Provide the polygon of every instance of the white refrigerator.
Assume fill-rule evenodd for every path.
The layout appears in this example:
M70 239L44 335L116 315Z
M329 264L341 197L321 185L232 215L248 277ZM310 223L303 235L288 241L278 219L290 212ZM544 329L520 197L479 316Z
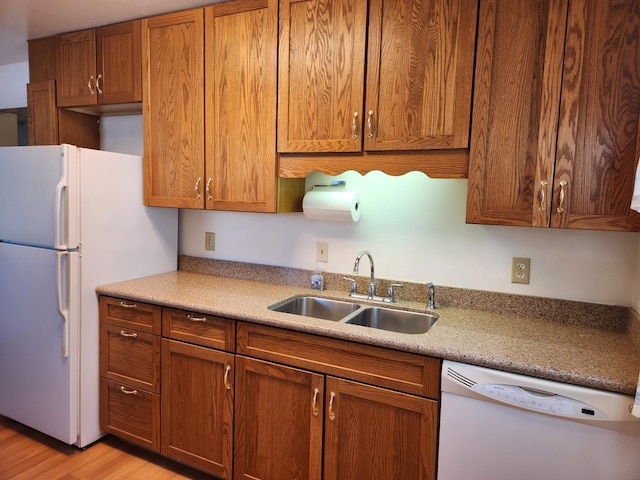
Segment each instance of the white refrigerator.
M176 209L143 207L142 157L79 148L68 145L34 147L0 147L0 415L8 417L69 444L84 447L102 436L99 424L99 330L97 285L177 270L178 213Z

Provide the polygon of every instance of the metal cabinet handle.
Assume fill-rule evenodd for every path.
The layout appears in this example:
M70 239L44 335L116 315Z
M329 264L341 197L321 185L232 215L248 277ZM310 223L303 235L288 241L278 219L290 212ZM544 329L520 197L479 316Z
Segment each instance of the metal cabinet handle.
M336 420L335 419L335 414L333 411L333 403L336 395L335 392L331 392L330 394L329 409L329 419L332 421Z
M123 394L130 395L137 395L138 391L134 389L133 390L129 390L123 386L122 387L121 385L120 390Z
M358 116L358 112L354 112L353 114L352 127L352 137L354 140L358 138L358 127L357 122Z
M541 187L540 194L540 198L539 211L542 212L546 210L546 189L548 184L546 180L542 180L540 183Z
M102 94L103 92L100 87L100 83L99 83L102 76L101 74L98 74L95 84L98 94Z
M187 318L193 322L206 322L207 318L205 317L196 317L191 315L187 315Z
M557 212L559 213L563 213L565 209L564 207L565 195L565 187L567 186L567 182L563 180L558 184L560 184L559 205L557 208Z
M319 411L317 407L317 398L319 394L319 389L315 387L314 391L312 403L312 411L314 416L318 416L319 415Z
M95 94L95 93L92 87L92 82L94 78L93 75L91 75L89 80L87 86L92 96L93 95Z
M137 338L137 336L138 334L134 332L132 333L127 333L126 331L122 330L120 332L120 336L127 338Z
M131 309L135 309L137 308L137 304L129 304L121 300L120 305L122 308Z
M231 385L229 381L229 377L231 369L231 365L227 365L225 370L224 379L224 385L227 390L231 390Z
M201 198L200 189L201 177L198 177L195 184L195 191L196 199L200 199Z
M208 201L212 200L211 191L210 186L211 188L212 178L208 178L207 182L206 183L206 196Z
M373 110L370 110L368 113L367 125L368 131L368 138L372 138L374 136L373 132L372 119L374 114Z

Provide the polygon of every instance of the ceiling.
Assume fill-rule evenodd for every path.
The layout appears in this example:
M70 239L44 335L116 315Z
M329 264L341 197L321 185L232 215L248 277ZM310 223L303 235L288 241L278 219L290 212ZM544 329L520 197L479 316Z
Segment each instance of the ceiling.
M88 0L0 0L0 65L28 61L27 39L31 39L133 19L215 3L221 0L106 0L99 2Z

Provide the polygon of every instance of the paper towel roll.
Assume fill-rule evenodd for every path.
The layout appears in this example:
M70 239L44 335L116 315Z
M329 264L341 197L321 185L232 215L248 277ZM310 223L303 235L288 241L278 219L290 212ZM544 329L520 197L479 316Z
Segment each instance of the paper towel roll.
M340 221L347 222L357 222L360 217L360 196L358 192L335 191L325 190L315 191L313 190L306 193L303 199L303 210L305 217L310 219Z

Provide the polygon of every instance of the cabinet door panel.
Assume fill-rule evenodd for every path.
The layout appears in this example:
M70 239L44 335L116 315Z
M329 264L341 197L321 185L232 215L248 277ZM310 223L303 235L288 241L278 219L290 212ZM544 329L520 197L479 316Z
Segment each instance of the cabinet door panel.
M162 339L162 454L225 479L231 478L233 435L233 382L234 356L231 354L171 340Z
M53 145L58 144L58 129L57 112L55 96L55 81L51 80L35 82L27 84L28 120L29 145Z
M637 34L640 29L640 3L634 2L571 0L569 9L558 139L557 159L554 183L554 206L550 223L555 227L592 228L611 230L629 230L632 217L630 208L637 157L637 139L640 110L640 41ZM566 181L565 191L564 212L558 212L561 181Z
M365 150L409 150L447 148L468 148L474 54L478 0L371 0L368 51L367 92L365 130Z
M91 29L61 35L58 49L57 76L57 103L58 107L94 105L98 102L94 87L94 82L96 78L96 49L95 30ZM88 85L91 81L92 94Z
M234 467L236 480L294 480L298 479L321 480L322 432L324 376L313 373L249 358L237 356L235 447ZM313 402L315 389L317 389L315 411Z
M362 133L366 28L367 18L367 2L359 0L280 0L279 86L278 101L278 152L339 152L360 151L362 147ZM355 139L353 125L356 112L355 125Z
M324 480L334 480L340 478L378 480L398 479L409 480L419 480L434 479L437 437L438 402L401 393L335 378L326 377L326 400L330 405L325 408L325 459Z
M276 195L276 99L278 15L277 0L265 0L258 2L230 2L206 7L206 33L205 31L207 72L206 83L207 138L206 149L206 207L210 209L263 212L274 212Z
M467 207L467 222L504 225L547 226L549 222L550 196L555 156L557 122L559 113L560 89L567 4L566 0L487 0L481 2L479 22L474 98L474 113L470 153ZM543 180L547 182L544 210L540 210L540 184Z
M99 84L102 92L99 96L101 104L112 104L138 102L142 101L141 76L141 44L140 21L137 20L98 28L96 32L97 56L97 74L101 76Z
M187 208L204 208L204 94L204 16L202 8L142 20L143 68L143 95L145 204L152 206Z

